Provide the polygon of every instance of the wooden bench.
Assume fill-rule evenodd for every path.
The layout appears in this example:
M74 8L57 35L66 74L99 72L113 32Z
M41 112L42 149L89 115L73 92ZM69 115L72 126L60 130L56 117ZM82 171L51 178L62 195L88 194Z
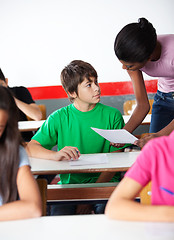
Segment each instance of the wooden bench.
M47 202L57 202L76 201L91 201L108 200L118 183L113 183L110 182L106 183L96 183L76 184L66 184L58 185L60 184L52 185L48 185L47 188Z

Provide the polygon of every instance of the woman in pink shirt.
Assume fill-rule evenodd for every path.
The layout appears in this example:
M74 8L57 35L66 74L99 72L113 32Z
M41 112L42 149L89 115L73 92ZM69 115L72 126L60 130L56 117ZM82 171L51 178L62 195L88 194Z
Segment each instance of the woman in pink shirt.
M147 143L141 152L133 166L128 171L123 179L119 184L111 196L106 207L105 211L107 216L113 219L125 220L144 221L153 221L174 222L174 170L173 166L174 156L174 131L168 136L164 136L154 139ZM144 205L134 201L134 199L139 193L142 189L150 180L152 182L151 197L151 201L152 205Z
M150 128L150 132L155 134L135 142L138 146L143 147L146 142L152 138L164 135L169 135L174 128L174 34L156 36L156 30L148 20L144 18L140 18L138 23L132 23L125 26L118 34L115 40L114 50L116 55L122 64L122 68L126 69L132 81L137 104L137 105L130 119L124 128L130 132L133 132L141 123L149 111L150 107L142 73L143 72L151 76L158 78L158 90L155 96L152 111L152 116Z

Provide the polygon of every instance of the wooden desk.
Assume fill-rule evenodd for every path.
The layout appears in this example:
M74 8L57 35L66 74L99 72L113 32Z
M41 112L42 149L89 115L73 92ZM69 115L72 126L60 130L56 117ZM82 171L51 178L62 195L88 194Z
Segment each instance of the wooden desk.
M130 166L134 163L139 153L139 152L123 152L119 153L109 153L107 154L109 162L104 164L93 165L73 166L70 165L69 161L56 161L41 159L34 158L30 158L31 170L34 175L56 174L65 173L69 173L104 172L113 172L124 171L128 170ZM74 200L74 201L85 200L104 200L108 199L115 188L117 184L115 183L91 183L89 184L76 184L52 185L48 185L47 190L47 201L51 202L55 201L58 202ZM97 154L92 154L94 156L95 155L97 159ZM91 154L85 154L90 156Z
M42 121L19 121L18 124L19 130L22 132L30 131L34 131L38 130L38 127L39 129L45 120L40 120Z
M53 239L76 240L98 240L96 239L104 240L108 239L111 240L115 239L122 240L164 240L174 240L174 223L162 223L140 222L133 222L110 220L104 215L75 215L73 216L64 216L48 217L44 217L33 219L13 221L3 222L0 223L0 239L5 240L44 240Z
M142 123L140 124L143 125L147 125L148 124L149 125L151 121L151 114L150 114L146 115L146 116ZM123 115L123 117L125 124L127 123L131 116L132 115Z
M30 158L31 170L34 175L46 175L68 173L84 173L91 172L89 173L104 172L112 172L125 171L129 169L136 159L139 153L140 152L121 152L119 153L107 153L108 158L109 162L104 164L92 165L75 166L71 166L69 161L56 161L41 159L34 158ZM104 200L108 199L115 188L116 183L99 183L95 184L89 183L91 184L74 184L54 185L54 188L52 185L48 185L47 190L47 201L51 202L55 201L58 202L74 200L74 201L85 200ZM92 154L94 156L95 155L97 159L97 154ZM90 156L91 154L87 154L85 155Z
M57 161L49 160L34 158L30 158L31 170L34 175L54 174L73 173L102 172L112 172L125 171L129 169L132 164L133 164L140 152L120 152L116 153L107 153L108 158L109 162L107 163L95 165L72 166L71 166L69 162L70 161ZM86 154L90 156L92 154ZM97 157L97 154L94 155Z

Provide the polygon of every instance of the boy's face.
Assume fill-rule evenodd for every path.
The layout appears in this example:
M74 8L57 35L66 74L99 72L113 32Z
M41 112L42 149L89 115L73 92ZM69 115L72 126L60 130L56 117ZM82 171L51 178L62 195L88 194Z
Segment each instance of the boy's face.
M78 85L78 90L77 88L78 95L74 92L75 93L71 94L74 98L74 105L77 106L78 104L78 109L82 111L83 110L79 109L81 105L82 109L84 107L88 108L89 110L93 108L100 100L100 88L97 79L96 79L93 77L91 77L90 80L86 78L84 80L81 84Z

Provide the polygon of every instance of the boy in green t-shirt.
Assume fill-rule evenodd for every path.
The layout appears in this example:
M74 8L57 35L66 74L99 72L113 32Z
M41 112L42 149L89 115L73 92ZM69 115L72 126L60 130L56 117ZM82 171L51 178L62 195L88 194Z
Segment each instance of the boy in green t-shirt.
M99 103L100 99L100 88L97 79L98 78L96 70L88 63L80 60L74 60L61 71L61 82L72 104L57 110L51 114L29 143L28 148L31 156L59 161L62 160L79 159L80 154L99 153L106 153L116 151L121 151L121 150L110 145L109 141L94 132L90 127L105 129L120 129L124 127L124 121L120 112L116 109ZM87 183L113 181L119 181L119 174L103 173L83 173L79 174L60 174L60 184ZM67 211L68 206L66 207L66 213L58 211L61 214L67 214L84 212L82 204L79 208L75 206L73 211ZM57 152L50 150L57 144ZM85 213L89 213L89 208L85 208ZM90 208L90 212L95 209Z

